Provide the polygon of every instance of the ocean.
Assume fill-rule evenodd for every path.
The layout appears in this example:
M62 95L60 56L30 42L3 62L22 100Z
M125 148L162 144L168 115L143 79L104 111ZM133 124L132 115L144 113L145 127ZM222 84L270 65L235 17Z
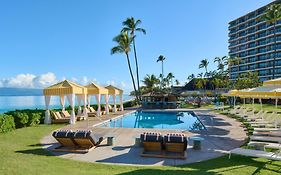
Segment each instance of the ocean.
M0 113L2 113L13 110L20 109L45 109L45 101L44 96L0 96ZM59 108L61 108L60 103L60 98L56 96L52 96L51 99L50 105L50 109ZM123 101L127 101L133 99L133 97L125 94L123 96ZM91 100L91 104L96 104L96 100L94 96L92 96ZM105 101L103 95L101 99L101 104L105 104ZM69 104L66 97L65 98L65 106L67 107ZM113 103L113 99L114 98L110 97L109 102L111 104ZM119 96L117 96L116 100L118 104L119 102ZM77 106L77 101L76 104Z

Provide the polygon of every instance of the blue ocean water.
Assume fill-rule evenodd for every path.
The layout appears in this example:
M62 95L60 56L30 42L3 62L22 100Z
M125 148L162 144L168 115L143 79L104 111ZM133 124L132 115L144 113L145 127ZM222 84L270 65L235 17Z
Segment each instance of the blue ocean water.
M0 96L0 113L3 113L11 110L22 109L37 109L35 108L41 109L45 109L45 101L44 96ZM51 97L50 108L52 109L57 108L61 108L60 103L59 97L57 97L53 96L55 97ZM132 99L134 97L124 94L123 97L123 101L127 101ZM96 104L96 100L94 96L92 96L91 100L91 104ZM105 102L105 101L104 97L102 97L101 102L103 105ZM65 98L65 105L68 106L69 104L67 100L67 98ZM110 96L109 103L113 103L113 98L111 97ZM116 101L119 102L119 98L117 95Z

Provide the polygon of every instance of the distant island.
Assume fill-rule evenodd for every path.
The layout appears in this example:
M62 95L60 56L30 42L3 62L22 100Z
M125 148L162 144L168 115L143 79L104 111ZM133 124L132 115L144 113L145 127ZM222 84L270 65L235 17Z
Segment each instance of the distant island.
M38 89L24 88L0 88L0 96L41 96L43 95L43 91L42 89Z

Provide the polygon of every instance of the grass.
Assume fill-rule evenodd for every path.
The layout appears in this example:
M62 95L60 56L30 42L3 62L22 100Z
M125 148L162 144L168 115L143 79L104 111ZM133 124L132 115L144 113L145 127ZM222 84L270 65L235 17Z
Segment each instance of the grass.
M39 141L43 136L62 126L60 125L39 125L41 126L18 129L6 134L0 134L0 175L21 174L38 174L42 175L47 174L77 174L81 175L86 174L90 174L107 175L111 174L126 175L132 174L133 175L145 175L158 174L165 175L172 174L174 175L187 174L191 175L196 174L219 174L223 175L242 174L281 174L281 162L271 161L264 159L258 159L233 155L230 161L226 156L204 162L173 167L174 166L164 167L156 166L152 167L138 166L127 166L109 165L93 163L88 163L71 160L63 159L52 155L43 149L39 143Z
M281 113L281 109L279 104L277 108L276 109L275 105L271 104L262 104L262 108L261 109L261 105L259 104L247 104L243 105L245 104L240 104L240 106L245 106L251 108L255 108L257 112L258 111L262 109L265 110L266 111L274 111L280 113Z

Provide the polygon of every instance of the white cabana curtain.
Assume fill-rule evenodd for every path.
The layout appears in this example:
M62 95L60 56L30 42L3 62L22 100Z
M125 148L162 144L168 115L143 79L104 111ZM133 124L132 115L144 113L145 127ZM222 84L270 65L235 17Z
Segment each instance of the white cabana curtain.
M107 94L103 95L105 96L106 108L105 106L106 110L106 114L109 114L109 95Z
M82 98L84 106L83 111L83 115L84 117L88 117L87 114L87 95L85 94L86 95L82 95Z
M97 94L95 95L98 107L97 111L97 115L100 116L101 114L101 104L100 103L101 99L101 95L99 94Z
M71 114L70 120L70 124L75 124L75 110L74 112L75 108L74 110L75 106L75 94L69 94L68 93L67 98L72 109Z
M52 96L45 96L45 103L46 107L45 116L44 123L47 124L51 124L51 120L49 108L51 97Z
M81 116L82 113L81 104L82 97L79 95L77 95L78 107L78 111L77 115L80 116Z
M116 102L116 94L113 94L113 99L114 105L113 112L116 112L117 111Z
M88 108L90 108L90 103L91 105L90 101L91 103L91 95L89 95L88 94L87 99Z
M62 111L65 111L65 97L66 96L62 95L60 97L60 103L62 107Z
M120 94L120 108L122 112L124 110L123 103L123 94Z

